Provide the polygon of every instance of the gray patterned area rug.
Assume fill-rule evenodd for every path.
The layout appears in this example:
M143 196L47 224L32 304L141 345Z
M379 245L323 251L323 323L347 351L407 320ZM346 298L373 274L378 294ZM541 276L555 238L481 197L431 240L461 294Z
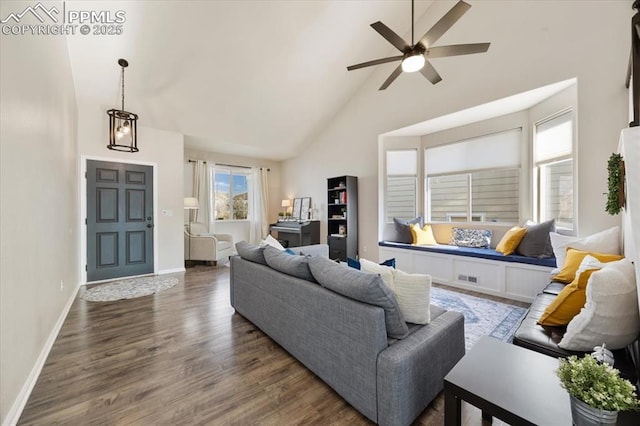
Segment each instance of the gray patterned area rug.
M124 299L130 299L150 295L170 288L176 285L179 281L176 277L171 277L149 276L151 277L145 277L121 280L93 286L88 289L84 287L80 289L79 297L85 300L95 302L106 302Z
M448 310L460 312L465 316L465 345L467 352L483 336L489 336L505 342L511 342L514 333L528 309L452 291L432 286L431 293L431 303Z

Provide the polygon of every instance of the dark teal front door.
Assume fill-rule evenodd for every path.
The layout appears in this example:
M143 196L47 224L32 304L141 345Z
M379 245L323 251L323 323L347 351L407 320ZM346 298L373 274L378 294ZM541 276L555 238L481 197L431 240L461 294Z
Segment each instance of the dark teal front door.
M153 168L150 166L87 160L87 268L87 282L152 273L154 272L153 243Z

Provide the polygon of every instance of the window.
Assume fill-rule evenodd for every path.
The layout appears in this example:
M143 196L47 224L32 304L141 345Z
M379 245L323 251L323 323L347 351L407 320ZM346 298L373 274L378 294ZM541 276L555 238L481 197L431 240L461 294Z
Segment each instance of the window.
M557 227L569 230L574 230L574 193L573 170L573 117L571 111L567 111L543 121L536 123L534 143L535 179L536 186L535 191L536 195L535 200L537 217L539 221L555 219Z
M466 222L494 222L517 223L520 219L520 182L521 142L522 128L487 135L425 150L426 186L426 209L429 221Z
M250 169L216 166L213 171L214 205L214 220L244 220L248 219L249 205L249 197L248 178L250 173Z
M517 223L519 219L519 168L509 168L431 177L427 178L427 203L429 207L429 221L464 222L494 222Z
M402 219L413 219L416 215L417 173L417 149L407 149L405 150L388 150L386 153L386 216L387 222L391 222L394 217Z

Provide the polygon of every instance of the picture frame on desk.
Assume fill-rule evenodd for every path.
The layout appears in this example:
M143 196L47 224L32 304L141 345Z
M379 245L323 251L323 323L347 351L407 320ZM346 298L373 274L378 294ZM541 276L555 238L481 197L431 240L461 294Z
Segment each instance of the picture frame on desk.
M302 200L301 205L301 209L300 220L308 220L309 218L309 213L311 210L311 197L303 197Z
M302 203L302 199L300 198L294 198L293 202L292 217L293 220L299 220L301 217Z

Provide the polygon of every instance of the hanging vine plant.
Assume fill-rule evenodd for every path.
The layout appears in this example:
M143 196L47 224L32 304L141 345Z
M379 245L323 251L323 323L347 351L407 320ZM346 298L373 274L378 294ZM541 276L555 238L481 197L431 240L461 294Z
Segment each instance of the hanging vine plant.
M613 153L608 160L608 195L606 207L607 212L612 215L617 215L625 205L625 197L624 186L625 170L624 161L621 155Z

